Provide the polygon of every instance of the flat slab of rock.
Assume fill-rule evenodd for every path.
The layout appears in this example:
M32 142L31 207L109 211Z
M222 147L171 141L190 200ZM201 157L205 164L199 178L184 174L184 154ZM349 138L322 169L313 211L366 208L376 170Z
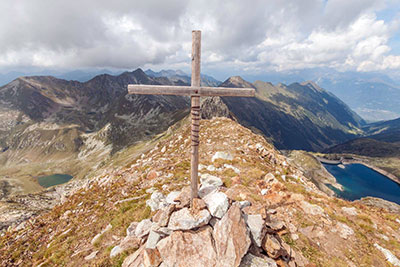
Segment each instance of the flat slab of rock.
M132 222L129 226L126 231L128 237L129 236L134 236L135 234L135 232L137 225L140 223L136 222Z
M203 185L199 188L198 194L200 198L204 198L207 195L213 192L214 192L218 191L218 187L210 185L205 186Z
M181 191L173 191L169 193L166 198L166 202L169 204L179 204L174 200L179 196L180 192Z
M157 223L160 227L164 227L168 225L169 220L170 216L175 209L175 205L173 204L171 205L170 205L157 211L157 213L152 217L152 221L155 223Z
M130 236L128 235L121 241L119 245L115 246L111 251L110 253L110 257L112 258L122 253L127 250L140 248L139 247L141 242L141 239L133 235L134 236Z
M264 239L262 245L262 247L269 257L276 259L280 257L281 256L286 256L287 254L287 252L283 247L280 241L277 237L273 235L267 234Z
M227 152L219 151L215 153L212 158L212 162L213 162L218 159L220 159L229 160L229 161L233 160L233 156L229 153Z
M97 255L98 251L93 251L91 254L87 255L84 259L87 261L94 259Z
M343 207L341 208L343 212L349 215L353 216L357 216L358 212L357 214L357 211L355 207Z
M166 197L161 193L157 191L155 192L153 192L149 200L146 201L146 205L150 207L151 209L151 211L155 211L166 206L167 206Z
M122 265L122 267L134 267L143 266L143 253L145 249L145 246L142 246L132 254L127 257L124 261Z
M206 173L207 174L202 174L200 178L200 183L204 186L214 186L219 187L223 185L223 184L222 180L219 177L211 175Z
M312 215L320 215L320 216L324 214L324 210L320 206L313 204L310 203L306 201L301 201L300 203L300 207L302 208L305 213Z
M149 249L155 249L157 244L161 238L161 235L155 231L153 231L151 230L147 239L146 244L146 248Z
M207 194L203 199L206 204L209 211L210 211L211 215L218 218L222 218L225 214L227 211L229 207L229 202L228 198L225 193L219 192L214 192Z
M210 266L223 266L218 264L216 257L216 252L214 249L212 238L212 229L210 226L206 226L196 231L175 231L169 236L163 239L157 244L157 248L160 253L161 258L163 262L163 266L197 267Z
M180 193L174 200L174 202L178 202L178 204L176 204L176 208L179 209L184 208L182 207L187 207L190 205L191 195L191 188L188 186L187 186L183 188Z
M141 238L142 238L147 235L148 235L153 224L150 219L145 219L138 223L138 224L135 230L135 236Z
M205 209L192 213L188 208L184 208L182 209L177 211L173 213L172 214L169 221L168 228L172 230L188 230L206 225L210 221L211 217L211 216L209 211Z
M228 211L220 221L215 224L213 234L214 240L217 256L218 266L239 266L240 262L243 257L247 252L250 246L251 242L247 228L239 206L237 205L232 205Z
M376 243L375 242L374 247L381 251L384 255L386 260L391 263L391 264L395 266L399 266L400 267L400 260L391 252L389 250L382 247Z
M154 248L155 249L146 248L143 252L143 262L144 266L149 267L156 267L160 265L162 261L158 250Z
M247 225L250 231L252 237L255 243L258 247L261 247L263 238L264 238L266 232L266 228L264 227L264 223L265 223L261 215L259 214L255 214L257 215L245 215L244 217Z
M241 265L240 263L239 267L277 267L277 265L273 259L269 258L263 258L255 256L252 254L248 253L242 260Z

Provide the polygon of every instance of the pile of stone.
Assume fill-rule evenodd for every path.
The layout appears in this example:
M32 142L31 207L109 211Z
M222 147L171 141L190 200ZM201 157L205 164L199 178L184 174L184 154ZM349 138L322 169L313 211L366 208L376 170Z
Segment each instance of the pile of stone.
M190 188L186 187L181 191L172 192L167 196L155 191L147 203L155 213L152 218L132 223L127 230L127 235L123 241L111 251L111 258L132 247L138 249L124 260L123 266L242 266L305 266L301 259L297 259L290 247L281 240L280 234L287 231L285 225L280 221L272 220L260 214L251 214L251 203L247 201L234 201L228 198L220 178L211 175L202 177L199 192L200 198L195 199L190 207Z

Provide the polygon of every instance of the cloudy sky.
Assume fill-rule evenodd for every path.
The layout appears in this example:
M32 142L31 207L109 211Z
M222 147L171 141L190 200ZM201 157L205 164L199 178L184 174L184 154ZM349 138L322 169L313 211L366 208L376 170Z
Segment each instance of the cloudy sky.
M281 71L323 67L334 68L338 70L371 71L400 71L400 0L381 1L377 0L250 0L215 0L211 1L191 0L86 0L74 1L42 0L0 0L0 72L33 68L62 69L105 68L116 69L134 69L138 67L158 69L167 68L189 70L191 46L191 30L202 29L202 68L211 73L236 72L259 73L270 71Z

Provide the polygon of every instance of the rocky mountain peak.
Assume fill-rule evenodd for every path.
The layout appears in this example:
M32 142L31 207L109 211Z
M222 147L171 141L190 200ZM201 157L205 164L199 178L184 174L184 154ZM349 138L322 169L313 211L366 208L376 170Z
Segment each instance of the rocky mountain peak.
M301 85L306 86L308 86L318 91L323 91L325 90L321 88L318 84L313 81L304 81L306 82L302 82Z
M244 80L242 77L238 76L233 76L229 78L220 85L222 87L243 87L254 88L254 85Z

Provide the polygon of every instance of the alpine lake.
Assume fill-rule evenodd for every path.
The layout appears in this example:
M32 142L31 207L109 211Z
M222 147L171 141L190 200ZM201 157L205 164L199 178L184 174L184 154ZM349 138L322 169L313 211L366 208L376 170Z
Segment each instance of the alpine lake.
M43 187L47 188L52 186L62 184L67 182L73 178L73 176L66 174L53 174L51 175L45 176L41 176L37 178L38 183Z
M335 177L338 183L342 185L344 190L342 191L331 186L327 185L330 189L332 189L338 197L351 201L360 199L368 196L381 198L395 203L400 204L400 185L383 175L361 164L355 164L341 165L341 167L338 165L323 164L327 171Z

